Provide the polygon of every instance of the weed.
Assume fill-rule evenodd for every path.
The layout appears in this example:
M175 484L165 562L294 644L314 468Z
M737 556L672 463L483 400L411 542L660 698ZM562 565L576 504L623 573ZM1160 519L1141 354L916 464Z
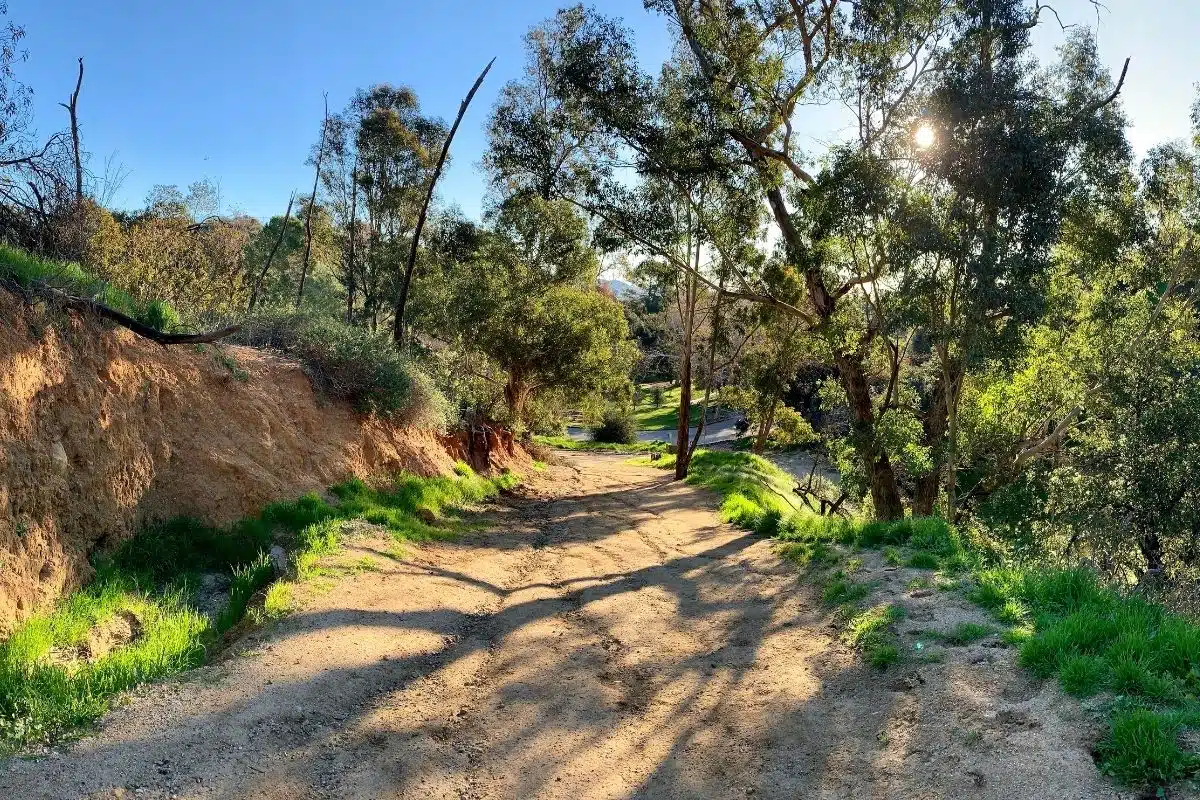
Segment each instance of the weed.
M913 578L906 583L906 588L912 591L932 588L935 583L927 577L920 576Z
M937 570L940 566L940 561L937 555L928 551L920 550L912 554L908 560L907 565L914 568L932 570Z
M839 570L827 584L822 592L822 600L826 605L833 606L856 603L866 598L871 593L868 585L848 580Z
M633 453L656 452L665 453L667 445L661 441L640 441L627 444L571 439L567 437L554 437L537 435L533 437L534 441L546 446L564 450L579 451L596 451L622 453Z
M849 558L846 564L845 570L847 574L853 574L862 570L864 565L864 560L860 557L856 557Z
M965 646L974 642L992 635L996 632L991 626L968 622L961 622L950 633L946 634L944 638L947 643L956 646Z
M891 566L900 566L903 562L903 558L899 549L894 546L888 546L883 549L883 556L885 563Z

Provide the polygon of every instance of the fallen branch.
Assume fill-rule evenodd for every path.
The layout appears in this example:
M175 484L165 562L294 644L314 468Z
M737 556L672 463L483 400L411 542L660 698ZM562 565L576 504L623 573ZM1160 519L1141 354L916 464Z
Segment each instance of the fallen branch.
M138 335L164 346L182 344L208 343L220 340L239 332L243 328L240 324L206 332L187 334L175 334L161 332L93 299L73 296L43 284L35 287L34 291L60 306L102 317L116 323Z

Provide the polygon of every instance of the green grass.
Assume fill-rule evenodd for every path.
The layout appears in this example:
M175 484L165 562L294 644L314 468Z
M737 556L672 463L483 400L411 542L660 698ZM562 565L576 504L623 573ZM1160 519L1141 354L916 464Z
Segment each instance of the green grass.
M1110 691L1121 700L1112 706L1108 734L1099 751L1101 769L1134 786L1162 786L1183 778L1200 776L1200 756L1181 750L1176 740L1181 729L1200 729L1200 625L1139 597L1123 595L1101 584L1093 573L1082 569L1041 571L1010 569L981 570L968 596L1003 622L1025 617L1030 621L1005 637L1020 644L1020 663L1040 678L1056 677L1065 691L1081 698Z
M167 331L179 325L179 315L170 305L157 301L144 302L136 300L127 293L119 290L87 272L78 263L54 261L37 257L19 249L0 244L0 281L9 281L25 289L41 284L71 295L94 299L156 330Z
M842 636L848 644L863 652L865 658L874 668L883 669L899 660L900 654L893 628L894 624L905 616L901 607L888 603L882 603L857 614L850 619Z
M638 442L631 444L607 443L586 440L574 440L567 437L554 437L537 435L533 437L535 442L552 448L574 451L594 451L624 453L666 452L667 443L659 441Z
M28 744L60 740L103 716L119 693L141 683L157 680L202 664L220 645L225 634L244 618L256 595L265 593L262 616L275 617L285 614L293 605L293 584L271 583L275 572L264 551L280 538L291 552L298 581L321 575L319 560L338 549L345 520L360 518L385 526L398 541L452 538L468 526L453 512L516 485L519 477L512 473L484 478L460 463L454 477L422 478L402 473L387 487L375 488L355 479L330 488L340 502L335 507L313 493L291 502L271 504L258 516L221 529L183 518L151 526L96 563L97 575L92 584L62 600L54 610L25 620L0 647L0 750L12 751ZM132 641L91 660L77 657L90 632L120 614L133 615L141 629ZM231 576L227 603L210 619L194 608L198 575L216 570Z
M640 401L633 411L639 430L675 430L678 426L679 417L680 387L662 389L662 405L657 407L653 403L653 389L642 388ZM692 395L692 404L690 408L690 426L698 425L702 411L703 389L694 389Z
M997 632L995 628L989 625L969 622L961 622L952 631L942 637L945 642L953 646L964 646L993 635Z

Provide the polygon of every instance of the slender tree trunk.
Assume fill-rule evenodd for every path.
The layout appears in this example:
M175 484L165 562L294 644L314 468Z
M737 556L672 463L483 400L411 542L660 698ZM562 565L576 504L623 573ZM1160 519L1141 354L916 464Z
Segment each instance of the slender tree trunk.
M279 234L269 253L261 271L252 285L251 294L248 305L248 311L252 312L256 305L263 280L264 280L286 234L287 226L295 197L294 191L290 196L288 205L281 225Z
M871 493L876 519L887 521L903 518L904 510L893 468L888 457L875 440L875 414L866 373L860 360L855 356L835 352L835 362L839 370L841 383L846 393L853 417L852 428L852 438L870 483Z
M312 239L311 224L320 175L320 170L325 148L329 121L328 108L328 94L324 94L325 107L322 131L314 172L314 182L309 204L307 210L305 225L305 247L303 256L302 267L296 302L296 307L301 308L310 259Z
M353 315L355 302L357 273L355 264L357 195L358 197L357 180L358 155L356 151L352 169L351 182L351 190L350 219L348 239L347 294L346 323L349 325L353 324Z
M59 103L68 111L70 123L73 151L75 178L75 194L77 203L82 203L84 197L80 139L77 115L77 106L84 74L84 62L82 56L78 61L78 74L76 87L69 99L69 103Z
M927 516L932 515L942 483L943 472L941 467L945 459L944 449L947 421L945 379L940 375L935 379L930 398L930 405L922 420L923 428L923 444L932 451L934 465L930 472L917 479L915 495L913 501L913 515Z
M436 167L431 177L425 199L418 217L411 244L410 251L395 310L393 337L395 344L400 345L403 339L403 320L416 261L420 236L423 229L436 184L442 171L452 141L470 103L495 61L494 57L483 70L460 105L459 111L443 145Z
M685 277L685 298L682 320L684 334L680 368L680 399L676 435L676 452L675 479L682 480L688 476L690 451L688 445L692 391L692 360L694 344L694 330L698 288L695 273L689 272ZM690 204L689 207L689 224L688 259L692 258L692 234L690 228ZM698 265L700 252L700 243L698 235L695 242L695 257Z
M720 322L721 303L723 296L723 282L719 282L714 307L709 346L707 378L702 403L702 412L699 423L688 450L688 460L689 466L693 455L703 434L705 427L714 380L715 360Z

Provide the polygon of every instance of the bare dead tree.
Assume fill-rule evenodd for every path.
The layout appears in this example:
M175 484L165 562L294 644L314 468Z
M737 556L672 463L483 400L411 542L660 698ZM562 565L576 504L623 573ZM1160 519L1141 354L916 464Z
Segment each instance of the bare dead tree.
M307 210L305 225L305 247L303 256L302 267L296 303L298 309L302 302L311 253L312 234L311 229L312 216L315 203L320 174L321 163L323 159L329 124L328 99L328 94L324 92L324 116L321 136L316 159L314 174L314 183Z
M420 236L423 229L436 185L441 173L453 139L470 103L495 61L494 57L482 71L461 103L455 120L445 140L436 166L430 180L426 196L415 226L405 272L396 306L393 333L394 342L399 346L403 337L403 320L413 274L415 267Z
M359 154L356 149L351 174L350 186L351 190L350 217L348 232L347 281L347 294L346 321L347 325L353 324L353 317L357 286L355 268L355 250L357 231L356 221L358 188L357 181Z
M290 196L288 206L281 224L279 234L268 255L263 266L252 287L251 295L248 305L248 311L253 311L256 305L259 291L264 280L285 236L295 197L295 191Z
M80 145L80 140L77 115L77 106L84 74L84 61L81 56L78 60L78 75L76 87L69 99L69 103L60 103L69 113L75 173L75 188L76 202L81 204L84 196L83 185L83 172Z

